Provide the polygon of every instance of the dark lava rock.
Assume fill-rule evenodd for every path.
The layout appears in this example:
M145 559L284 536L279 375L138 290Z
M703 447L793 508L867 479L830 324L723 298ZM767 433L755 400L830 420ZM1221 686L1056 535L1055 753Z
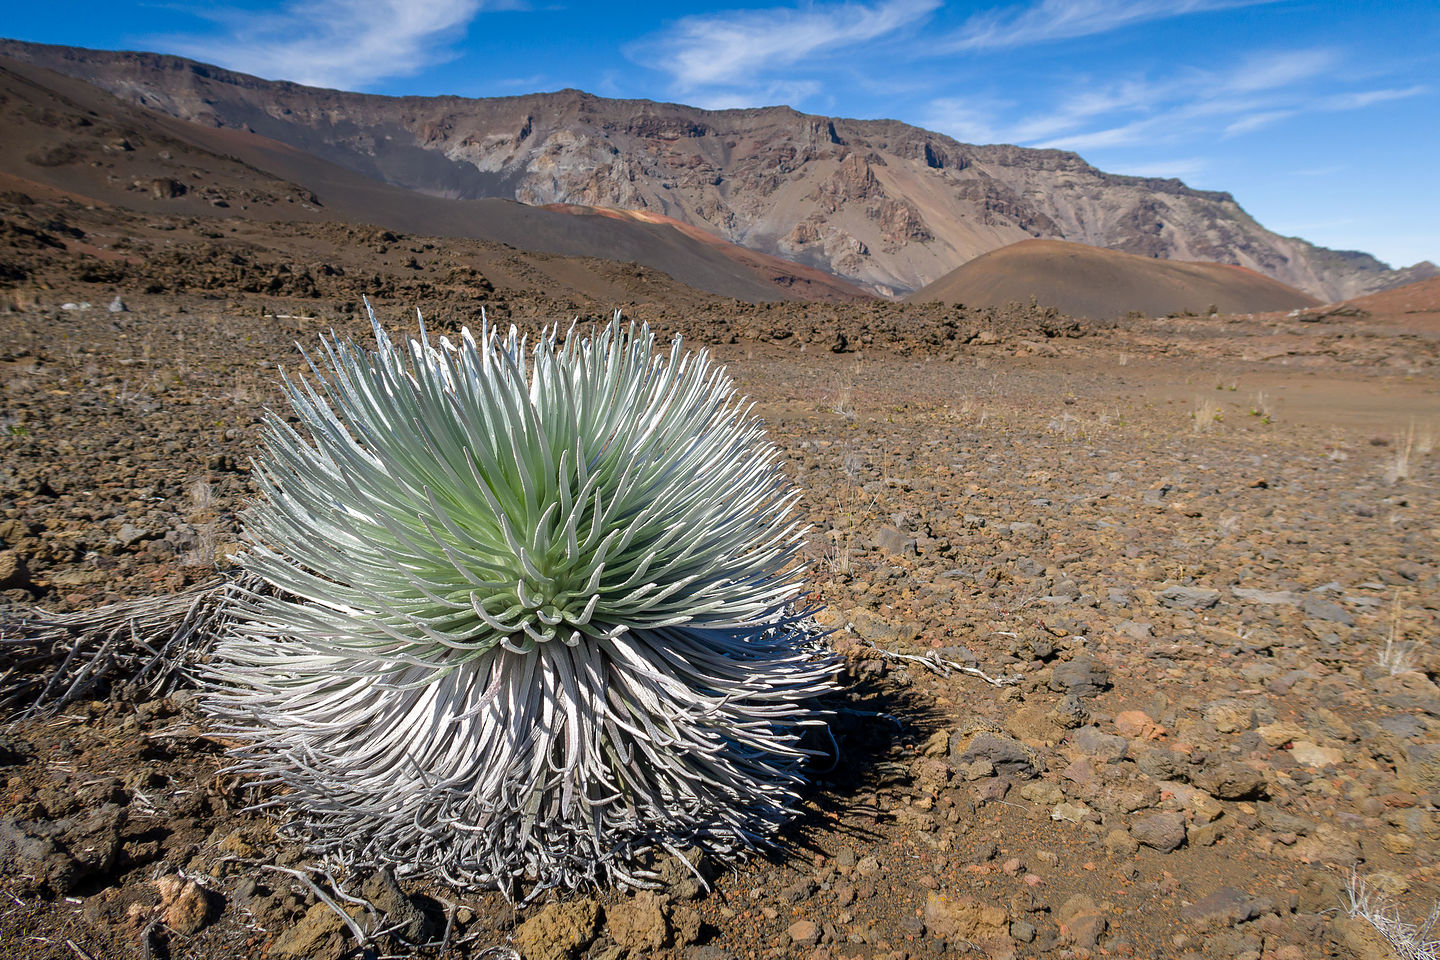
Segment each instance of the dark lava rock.
M1094 696L1111 686L1108 670L1091 657L1081 656L1070 661L1056 664L1053 668L1049 686L1053 691L1066 693L1076 697Z
M893 527L886 526L881 528L875 535L875 546L884 554L896 556L915 556L917 552L917 540Z
M18 737L0 732L0 768L24 763L29 752L24 741Z
M1277 833L1290 833L1298 835L1307 835L1313 828L1313 824L1298 816L1288 813L1271 803L1262 802L1257 804L1257 815L1260 822L1267 828Z
M1138 766L1144 774L1156 780L1175 780L1188 781L1190 777L1190 768L1184 758L1173 752L1159 747L1139 753L1135 758Z
M1171 852L1184 844L1186 839L1186 825L1184 816L1176 812L1159 812L1140 818L1130 828L1131 835L1141 843L1163 853Z
M1078 729L1070 737L1071 745L1087 757L1108 762L1119 761L1125 757L1130 743L1123 737L1103 733L1093 726L1086 726Z
M1196 779L1197 784L1218 798L1229 800L1241 800L1262 798L1268 795L1267 781L1260 771L1241 763L1231 762L1212 767L1205 767Z
M1406 739L1422 735L1426 728L1424 721L1419 717L1413 714L1402 714L1381 718L1378 722L1379 727L1386 732L1398 737Z
M960 735L952 743L952 751L959 750L958 756L952 752L952 757L958 765L969 764L982 759L990 762L998 774L1032 778L1038 776L1039 772L1034 755L1020 742L1006 735L986 731L975 734L966 744Z
M1204 922L1227 926L1243 923L1259 915L1261 902L1243 891L1228 886L1219 888L1199 901L1182 908L1181 913L1184 918L1193 922Z
M1219 601L1219 592L1213 589L1181 586L1172 586L1160 592L1157 597L1165 607L1198 610L1214 607Z
M125 820L125 809L115 804L105 804L80 816L48 821L27 821L10 818L0 819L0 871L27 878L57 895L67 894L87 877L110 870L114 865L121 847L120 832Z
M800 903L812 896L817 888L817 884L812 877L804 877L782 889L780 896L782 901L788 904Z
M386 868L373 875L364 887L364 895L386 915L386 927L401 925L396 932L404 940L413 944L422 943L429 939L432 925L427 915L415 898L408 897L400 888L391 870Z
M24 558L16 550L0 550L0 590L20 589L34 592L34 586L30 572Z
M1306 615L1321 620L1340 623L1346 626L1354 626L1355 621L1352 615L1341 605L1332 601L1325 600L1318 596L1311 594L1305 597L1302 604L1302 608Z
M665 893L674 901L685 901L698 899L707 888L710 873L708 863L704 860L702 851L696 846L683 851L684 858L672 856L662 861L657 879Z

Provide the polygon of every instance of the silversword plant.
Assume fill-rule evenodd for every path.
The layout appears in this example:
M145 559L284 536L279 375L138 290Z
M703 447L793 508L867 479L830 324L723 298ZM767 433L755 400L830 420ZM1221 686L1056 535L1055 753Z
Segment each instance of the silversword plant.
M778 453L722 368L678 342L658 356L648 327L622 324L618 317L597 331L546 332L534 343L490 330L396 344L374 323L375 348L329 339L311 378L286 378L294 425L272 412L254 475L263 494L246 516L247 544L238 560L257 589L243 590L207 667L204 703L227 734L239 740L240 769L275 788L298 830L337 859L515 892L606 881L645 883L635 865L649 850L697 845L723 857L765 842L789 816L810 750L800 743L807 728L825 722L814 700L832 690L838 663L796 606L803 588L795 490L778 466Z

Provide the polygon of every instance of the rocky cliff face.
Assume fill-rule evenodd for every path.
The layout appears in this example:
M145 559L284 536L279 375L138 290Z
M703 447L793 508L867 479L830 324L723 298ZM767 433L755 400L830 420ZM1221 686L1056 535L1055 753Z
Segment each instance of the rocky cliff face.
M253 130L386 182L453 198L506 197L532 204L567 203L657 212L757 250L816 266L891 296L917 289L980 254L1029 237L1055 237L1157 258L1213 261L1250 267L1330 302L1433 275L1433 264L1394 271L1367 254L1333 251L1272 233L1255 222L1229 194L1189 189L1181 181L1106 175L1070 152L972 145L895 121L856 121L804 115L783 107L712 112L673 104L603 99L575 91L492 99L380 97L271 82L170 56L93 51L0 41L0 52L87 80L121 97L187 121Z

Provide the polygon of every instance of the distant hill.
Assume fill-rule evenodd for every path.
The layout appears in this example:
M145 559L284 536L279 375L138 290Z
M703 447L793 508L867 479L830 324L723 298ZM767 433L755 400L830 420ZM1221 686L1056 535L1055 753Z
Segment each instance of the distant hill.
M1433 276L1428 278L1381 292L1352 299L1351 304L1374 314L1400 315L1409 314L1440 314L1440 276Z
M649 101L604 99L573 90L502 98L383 97L274 82L177 57L0 41L0 53L72 75L156 112L210 127L259 134L362 176L432 196L462 200L501 198L536 205L558 203L656 213L753 250L806 264L888 296L919 289L979 255L1031 237L1069 240L1166 260L1223 262L1250 268L1326 301L1336 301L1433 275L1433 263L1395 271L1367 253L1330 250L1265 230L1226 193L1191 189L1179 181L1107 174L1066 151L971 145L894 120L859 121L802 114L785 107L714 111Z
M906 298L912 301L960 303L975 306L997 306L1034 299L1042 306L1052 306L1071 316L1107 320L1135 310L1154 316L1185 312L1203 313L1213 307L1224 313L1248 313L1308 307L1319 303L1314 297L1246 268L1211 263L1168 261L1056 240L1027 240L982 255Z
M1350 300L1348 305L1363 311L1367 322L1374 326L1386 326L1411 332L1422 332L1432 337L1440 335L1440 276L1434 276L1412 283Z
M680 282L709 293L751 301L791 299L847 301L869 299L872 295L819 270L751 251L660 218L585 216L498 199L450 200L378 181L273 139L245 131L178 120L119 99L92 85L32 64L0 59L0 188L34 192L35 187L146 212L257 220L339 221L373 225L412 234L475 238L539 253L635 262L659 271Z

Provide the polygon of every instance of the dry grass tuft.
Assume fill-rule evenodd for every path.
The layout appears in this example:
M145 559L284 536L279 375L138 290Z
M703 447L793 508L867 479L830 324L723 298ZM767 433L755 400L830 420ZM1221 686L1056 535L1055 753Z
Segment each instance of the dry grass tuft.
M1385 468L1385 479L1392 484L1411 479L1413 475L1413 459L1416 452L1416 429L1413 421L1406 434L1401 438L1396 447L1394 455Z
M855 384L858 375L859 363L838 373L834 381L830 411L849 421L854 421L857 416L854 400Z
M1220 403L1212 399L1203 397L1197 399L1195 407L1192 413L1192 428L1195 433L1203 433L1210 432L1223 418L1223 410Z
M1391 676L1416 670L1420 666L1416 655L1419 645L1418 641L1406 641L1401 639L1400 623L1402 610L1400 602L1400 597L1398 589L1392 607L1391 624L1385 643L1377 660L1378 665L1387 670Z
M1273 404L1268 394L1264 391L1258 391L1251 404L1249 411L1250 416L1259 418L1264 423L1271 423L1274 417Z
M1417 925L1406 922L1400 916L1398 906L1353 872L1347 884L1348 913L1350 917L1363 919L1373 927L1386 942L1399 960L1440 960L1440 940L1432 937L1440 921L1440 903L1433 905L1425 920Z

